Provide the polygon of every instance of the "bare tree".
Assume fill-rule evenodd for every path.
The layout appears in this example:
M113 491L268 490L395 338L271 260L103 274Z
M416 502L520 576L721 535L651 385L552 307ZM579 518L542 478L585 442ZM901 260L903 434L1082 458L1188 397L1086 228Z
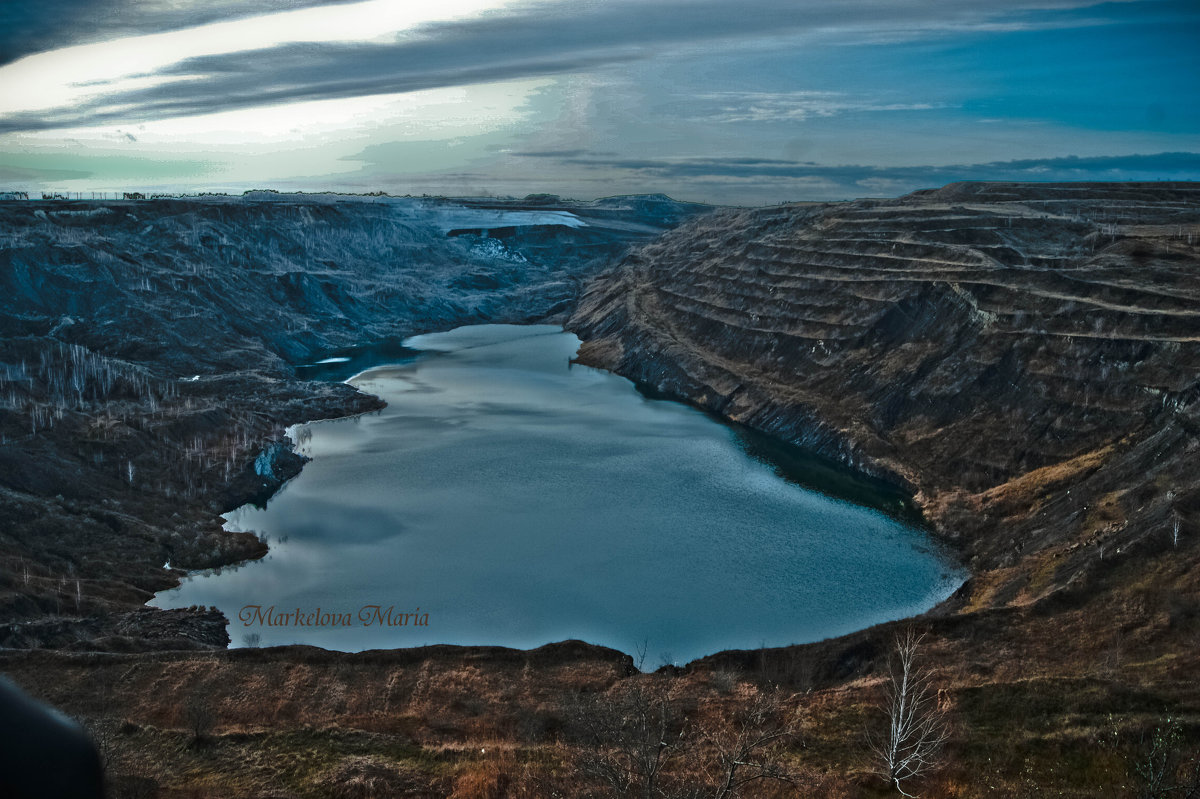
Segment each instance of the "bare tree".
M887 724L883 735L871 730L868 735L868 745L874 757L878 773L892 783L900 794L907 797L915 796L904 789L904 784L941 766L943 746L948 736L948 722L940 707L931 672L918 658L924 637L910 628L896 638L894 651L889 659L885 699L882 708Z
M615 796L651 799L665 795L660 780L669 761L679 753L686 734L687 722L669 691L660 684L643 680L635 680L624 686L612 697L585 696L580 698L575 708L573 721L583 745L578 763L581 772L606 784Z
M635 643L635 650L634 663L635 667L639 672L642 671L647 655L649 644L648 638L644 638L639 642Z
M798 713L779 690L775 689L768 692L760 692L748 703L738 708L723 730L704 734L704 738L712 745L715 753L716 788L713 799L731 799L740 795L743 787L762 780L771 780L793 783L795 778L777 759L781 746L798 735Z

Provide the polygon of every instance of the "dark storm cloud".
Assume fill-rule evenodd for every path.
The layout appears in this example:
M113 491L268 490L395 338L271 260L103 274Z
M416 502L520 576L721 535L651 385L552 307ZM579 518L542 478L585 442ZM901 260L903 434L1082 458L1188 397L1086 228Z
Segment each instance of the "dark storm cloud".
M1023 9L1075 7L1085 0L1049 0L1005 5L1002 12L978 0L870 0L849 4L839 0L756 0L748 5L719 0L611 0L603 3L528 3L466 21L433 23L392 43L297 44L188 59L161 72L189 80L108 95L81 106L0 117L0 131L47 129L117 120L136 121L290 102L390 93L584 71L650 57L674 48L702 46L720 39L809 34L855 41L872 36L945 29L970 30L998 24L1021 25ZM269 0L225 0L224 7L265 7ZM178 6L179 15L192 6Z
M0 66L26 55L66 46L96 42L125 36L156 33L266 13L347 2L352 0L206 0L199 2L192 0L0 0Z

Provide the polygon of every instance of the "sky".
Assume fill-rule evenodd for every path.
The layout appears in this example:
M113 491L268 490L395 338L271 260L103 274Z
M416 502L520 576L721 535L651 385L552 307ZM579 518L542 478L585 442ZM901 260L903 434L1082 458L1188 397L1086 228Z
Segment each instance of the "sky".
M235 192L257 189L517 197L544 192L582 199L632 193L664 193L683 200L746 205L893 196L958 180L1200 180L1200 3L1195 0L739 0L1 0L0 5L0 192Z

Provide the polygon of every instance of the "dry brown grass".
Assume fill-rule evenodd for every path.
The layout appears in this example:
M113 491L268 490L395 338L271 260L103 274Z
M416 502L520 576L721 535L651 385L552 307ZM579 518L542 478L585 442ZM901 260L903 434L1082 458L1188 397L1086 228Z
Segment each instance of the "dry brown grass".
M1070 459L1033 470L981 493L979 500L981 510L1004 511L1036 512L1049 494L1079 481L1102 466L1114 450L1115 444L1109 444Z

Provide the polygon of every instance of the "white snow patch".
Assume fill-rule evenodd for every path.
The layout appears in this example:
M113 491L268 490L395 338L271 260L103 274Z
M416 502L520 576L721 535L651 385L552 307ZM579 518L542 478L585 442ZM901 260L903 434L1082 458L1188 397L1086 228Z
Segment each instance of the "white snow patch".
M586 222L568 211L532 211L518 210L459 208L441 208L433 207L428 209L430 224L444 232L459 229L487 229L507 227L538 226L548 226L555 225L576 228L589 226Z

